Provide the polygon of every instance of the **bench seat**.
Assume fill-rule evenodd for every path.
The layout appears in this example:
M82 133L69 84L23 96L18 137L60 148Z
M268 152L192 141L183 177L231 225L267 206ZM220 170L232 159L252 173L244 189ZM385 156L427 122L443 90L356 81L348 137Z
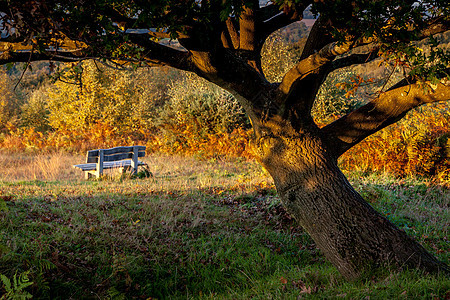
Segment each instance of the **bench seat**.
M124 160L122 161L104 162L103 165L103 169L124 168L131 167L131 160ZM73 165L74 168L77 168L83 171L89 171L96 170L97 163L85 163L85 164L81 164ZM138 161L138 166L142 166L147 164L141 161Z

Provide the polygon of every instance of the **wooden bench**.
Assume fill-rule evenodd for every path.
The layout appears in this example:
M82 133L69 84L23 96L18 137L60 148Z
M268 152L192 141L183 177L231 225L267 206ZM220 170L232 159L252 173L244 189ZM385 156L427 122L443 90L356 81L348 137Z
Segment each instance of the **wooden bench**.
M87 152L86 163L82 164L73 165L74 168L78 168L85 172L85 178L88 179L94 176L98 178L103 175L103 171L106 169L117 169L123 172L130 170L132 175L137 173L138 166L147 165L143 162L138 160L139 157L144 157L146 148L145 146L127 146L125 147L118 147L107 149L101 149L91 150Z

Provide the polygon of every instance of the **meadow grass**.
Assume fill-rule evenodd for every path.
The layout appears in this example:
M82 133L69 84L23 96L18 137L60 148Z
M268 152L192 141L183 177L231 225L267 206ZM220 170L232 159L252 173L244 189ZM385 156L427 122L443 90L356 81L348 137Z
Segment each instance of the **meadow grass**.
M171 156L152 156L145 158L154 177L140 179L117 177L85 181L81 172L71 168L71 164L83 162L84 157L65 154L30 156L3 154L0 182L0 198L4 205L0 215L0 274L12 280L16 274L27 272L33 284L24 289L38 299L146 299L150 297L160 299L315 299L332 298L355 299L442 299L449 297L450 281L444 276L427 275L414 271L390 272L358 282L347 283L323 257L310 238L282 208L271 179L254 161L238 160L200 160ZM416 179L397 179L386 176L348 174L356 189L374 206L396 224L418 240L441 260L449 264L448 230L450 190ZM7 293L4 282L0 292Z

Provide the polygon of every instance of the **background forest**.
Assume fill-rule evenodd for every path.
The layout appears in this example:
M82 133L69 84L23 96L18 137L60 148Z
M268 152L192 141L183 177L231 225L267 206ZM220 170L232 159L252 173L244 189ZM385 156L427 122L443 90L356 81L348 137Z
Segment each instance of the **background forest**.
M204 158L223 156L253 157L248 141L251 134L250 127L242 109L232 95L194 75L167 68L125 70L119 65L107 66L97 61L86 61L76 64L57 64L45 62L10 66L0 69L0 148L10 151L63 151L80 153L92 148L137 144L147 145L149 152L188 155ZM352 149L340 159L343 169L367 172L386 172L401 176L408 175L430 176L442 183L450 183L450 112L448 103L440 103L417 109L400 122L370 137ZM390 82L402 75L396 66L378 60L364 67L347 68L345 72L330 73L318 96L314 110L314 116L318 124L325 124L374 98L380 89L389 87ZM263 67L270 81L279 81L284 73L297 62L309 29L303 22L297 22L273 34L264 45L263 58ZM444 45L448 46L450 36L439 36Z

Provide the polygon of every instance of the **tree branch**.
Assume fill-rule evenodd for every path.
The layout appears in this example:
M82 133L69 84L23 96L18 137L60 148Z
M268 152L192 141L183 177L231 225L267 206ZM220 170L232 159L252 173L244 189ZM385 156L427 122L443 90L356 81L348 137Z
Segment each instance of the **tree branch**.
M239 47L241 50L254 51L256 48L256 21L255 10L252 8L244 7L242 12L239 18Z
M181 70L194 71L189 61L190 55L188 51L182 51L166 46L160 44L150 40L147 34L132 34L127 34L129 41L145 49L144 57L147 63L151 63L157 65L165 65L173 67Z
M418 39L422 39L440 33L450 30L450 21L443 19L439 17L434 20L430 20L428 27L424 28L420 33L418 37Z
M143 60L146 64L154 66L159 65L167 65L178 69L190 71L193 70L189 61L189 52L177 50L173 48L159 44L150 40L148 33L139 34L131 33L127 33L128 41L136 45L145 49L143 56ZM57 49L50 46L45 50L40 52L36 50L31 54L31 61L43 60L47 60L64 61L62 62L84 60L90 58L105 58L111 60L115 60L127 62L138 62L138 60L129 58L125 56L121 57L117 57L107 53L98 54L94 56L90 54L92 50L85 44L66 39L62 41ZM0 42L0 64L17 61L22 62L26 62L30 57L30 53L33 46L29 45L6 43Z
M334 40L331 35L331 31L328 25L328 20L324 18L319 16L312 27L309 35L300 58L301 60L306 58L312 54L318 51L322 48L328 44L333 42Z
M389 90L381 94L375 99L364 106L354 111L326 126L321 130L330 143L330 149L334 149L334 154L338 157L346 151L367 137L391 124L395 123L405 115L410 110L423 104L450 100L450 81L444 78L439 84L435 85L424 83L416 83L408 85L406 80L401 81Z
M264 22L270 19L275 16L281 12L279 7L280 6L272 3L263 7L260 7L258 11L258 22Z
M351 42L341 44L334 42L329 44L322 48L319 52L312 54L306 58L302 60L290 70L284 76L278 90L287 95L288 95L294 87L295 83L303 79L307 76L326 64L332 61L336 56L341 55L351 50L353 43Z
M360 64L367 63L374 60L379 57L378 53L379 49L379 46L376 46L364 53L358 53L352 54L348 56L337 59L333 61L328 73L341 68L350 66L356 64ZM437 23L438 19L436 22L431 22L429 26L422 31L418 37L423 40L433 35L437 34L442 33L449 30L448 22ZM365 46L372 44L375 45L377 40L372 38L365 41L358 42L358 46L364 45Z
M154 31L150 30L146 33L150 36L156 38L160 38L162 39L166 38L170 38L170 34L163 31ZM127 32L127 33L131 33L128 29Z
M378 58L379 58L378 51L378 47L373 47L369 52L365 53L359 53L351 54L347 56L333 60L330 67L327 70L327 74L328 74L338 69L339 69L351 66L357 64L363 64L368 63Z
M279 6L274 4L269 5L260 9L258 21L258 24L260 24L260 32L259 34L262 44L268 36L275 31L295 22L303 19L302 12L314 1L305 1L302 3L298 3L293 9L282 11L280 11Z
M18 52L0 52L0 66L8 63L19 62L27 62L36 61L49 60L65 62L71 62L83 60L92 58L93 57L82 56L74 54L74 52L51 52L41 53L33 51L34 52L28 51L22 51Z
M238 30L237 31L236 27L231 18L228 18L226 21L226 25L229 37L230 37L232 44L234 49L239 49L240 47L240 38Z

